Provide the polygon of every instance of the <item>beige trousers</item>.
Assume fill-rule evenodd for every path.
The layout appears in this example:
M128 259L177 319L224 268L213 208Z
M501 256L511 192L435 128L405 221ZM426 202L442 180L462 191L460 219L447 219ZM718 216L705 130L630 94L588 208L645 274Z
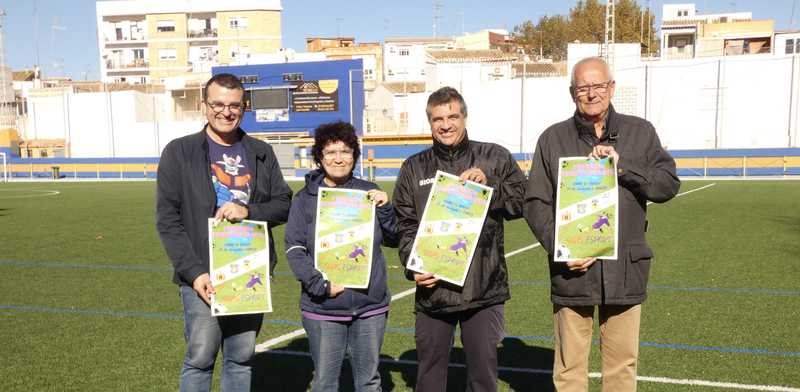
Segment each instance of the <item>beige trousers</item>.
M602 360L602 392L621 392L636 391L636 379L641 311L641 305L599 305L598 307L600 330L600 344ZM553 313L555 335L553 381L558 392L584 392L588 390L588 363L593 331L594 306L565 307L555 305Z

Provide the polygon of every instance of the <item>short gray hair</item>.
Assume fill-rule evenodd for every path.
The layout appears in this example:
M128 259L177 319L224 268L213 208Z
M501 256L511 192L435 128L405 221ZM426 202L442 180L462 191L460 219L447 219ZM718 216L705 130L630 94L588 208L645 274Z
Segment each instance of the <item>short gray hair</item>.
M608 81L613 80L613 75L611 70L609 66L605 60L599 57L594 57L589 57L582 59L575 64L572 69L571 76L570 87L572 88L576 87L576 72L580 67L589 63L601 63L608 78L607 77Z
M426 106L426 114L429 121L430 121L433 107L434 107L452 102L459 102L461 106L460 112L463 117L467 117L467 105L461 94L453 87L445 86L432 93L429 97Z

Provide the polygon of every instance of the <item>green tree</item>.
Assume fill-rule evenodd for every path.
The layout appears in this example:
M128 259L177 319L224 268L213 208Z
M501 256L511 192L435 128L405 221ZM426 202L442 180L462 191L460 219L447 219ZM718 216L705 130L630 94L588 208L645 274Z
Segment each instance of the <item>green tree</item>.
M545 16L541 17L536 25L529 21L515 27L512 35L517 39L517 43L529 56L537 58L541 56L559 61L566 58L566 45L558 45L562 42L569 42L571 38L570 26L568 20L563 15Z
M529 55L538 56L540 47L545 57L558 61L566 59L567 44L576 41L584 43L605 43L605 12L606 4L595 0L578 0L575 6L571 8L568 17L560 15L541 17L536 25L530 21L526 21L516 26L513 30L512 36L520 47ZM650 53L656 53L659 46L654 23L655 19L649 11L644 9L634 0L618 0L615 6L615 43L642 43L642 54L648 53L647 44L651 47Z

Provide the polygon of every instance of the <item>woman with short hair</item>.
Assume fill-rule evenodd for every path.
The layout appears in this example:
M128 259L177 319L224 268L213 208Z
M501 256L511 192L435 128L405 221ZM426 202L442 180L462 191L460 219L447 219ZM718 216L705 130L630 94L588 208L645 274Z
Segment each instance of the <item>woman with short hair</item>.
M305 175L305 186L294 196L285 233L286 254L293 272L302 285L300 303L303 325L308 336L310 349L315 369L311 391L337 391L343 358L349 353L356 391L381 391L380 375L378 371L379 357L389 309L390 295L387 285L385 260L380 245L397 247L396 216L386 193L375 184L353 177L353 171L360 154L359 142L352 124L342 122L321 125L316 129L312 154L318 168ZM340 282L326 280L322 273L315 268L314 257L315 232L318 192L325 187L332 188L365 190L376 205L376 215L369 284L366 289L344 288Z

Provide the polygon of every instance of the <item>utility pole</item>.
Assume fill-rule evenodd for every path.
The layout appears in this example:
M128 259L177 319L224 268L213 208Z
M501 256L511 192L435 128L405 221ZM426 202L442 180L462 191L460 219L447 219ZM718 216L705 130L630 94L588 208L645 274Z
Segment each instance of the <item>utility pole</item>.
M11 81L7 79L7 75L5 63L4 50L4 18L6 14L4 10L0 8L0 98L0 127L5 128L9 128L13 127L13 117L11 114L11 107L8 102L14 102L14 96L13 89L9 88Z
M607 0L605 16L605 37L603 49L603 56L609 67L613 72L614 55L613 51L615 39L615 0Z
M647 0L647 39L648 43L647 48L648 54L648 58L652 56L651 52L652 38L652 33L651 29L652 23L652 14L650 6L650 0Z

